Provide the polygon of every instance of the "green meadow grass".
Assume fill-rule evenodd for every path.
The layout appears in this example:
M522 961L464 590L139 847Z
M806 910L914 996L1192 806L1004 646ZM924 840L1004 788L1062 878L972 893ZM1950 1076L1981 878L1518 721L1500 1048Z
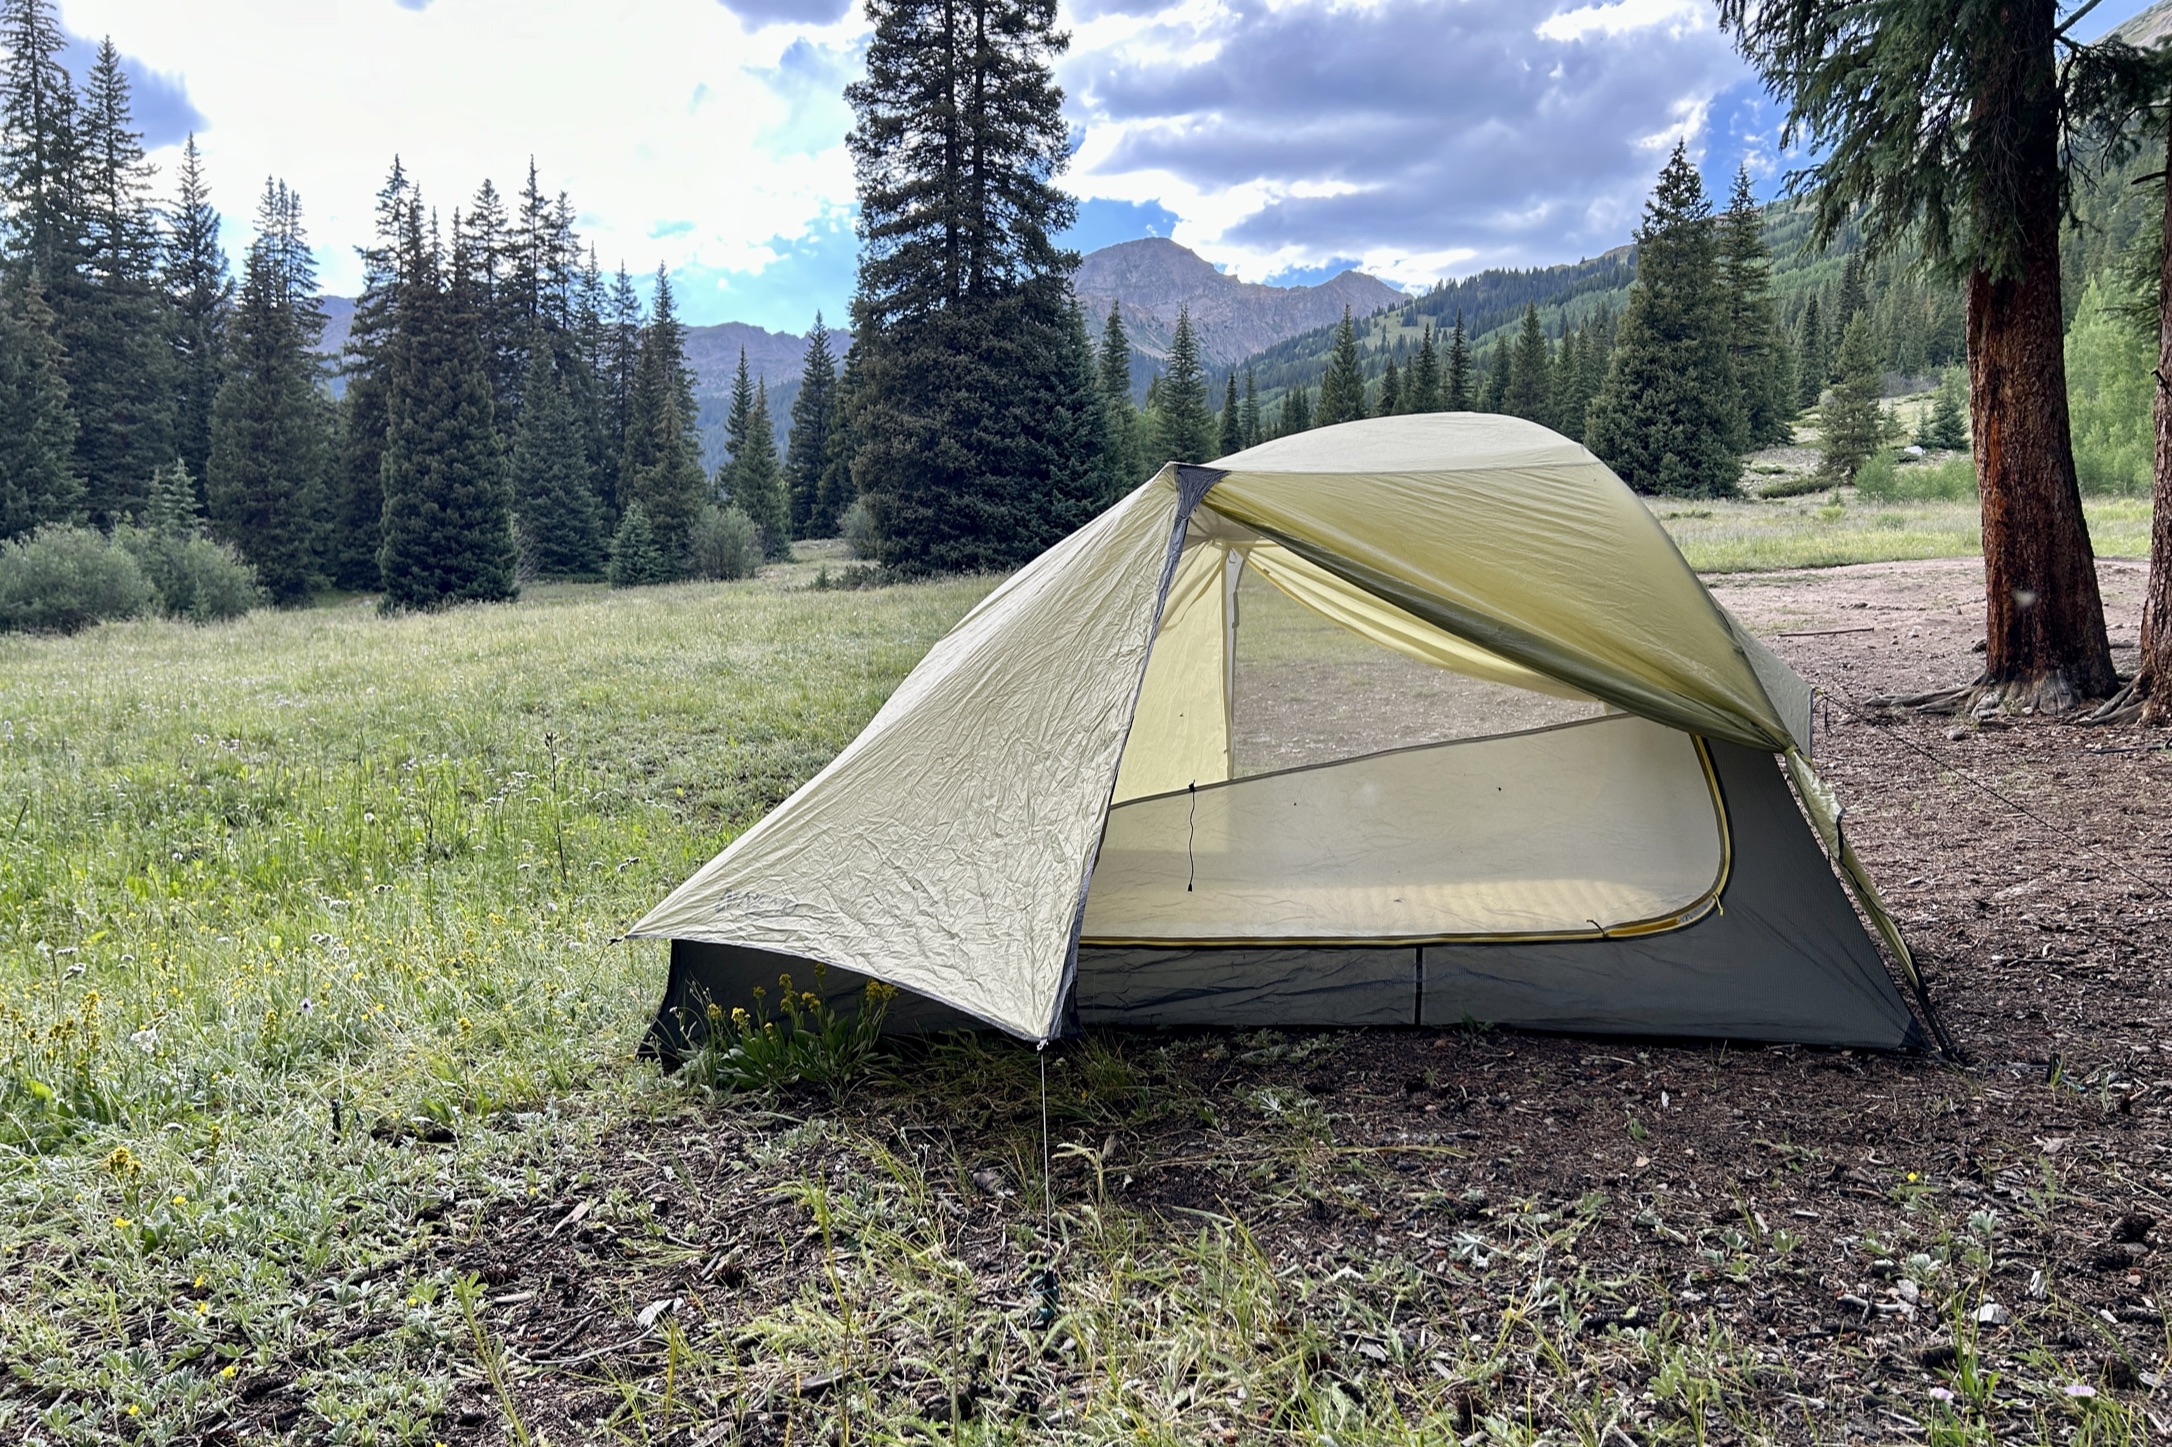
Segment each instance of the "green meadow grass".
M1693 567L1702 572L1719 573L1829 567L1851 564L1973 556L1981 551L1979 516L1976 501L1873 502L1849 490L1837 506L1826 493L1781 500L1720 502L1647 499ZM2149 501L2138 498L2085 499L2084 512L2098 557L2146 557L2149 550Z
M866 593L782 593L760 583L647 590L540 589L519 605L391 620L358 606L259 615L214 628L152 621L105 626L73 639L0 640L0 1363L0 1439L102 1440L120 1429L183 1439L234 1381L291 1348L324 1284L399 1256L416 1210L429 1201L528 1189L541 1163L570 1156L659 1081L629 1057L663 981L658 947L608 943L656 898L841 747L912 663L988 585L968 580ZM327 1368L313 1387L325 1424L382 1440L422 1440L446 1379L423 1368L457 1332L449 1304L420 1282L410 1339L361 1363ZM387 1150L378 1136L451 1127L452 1153Z

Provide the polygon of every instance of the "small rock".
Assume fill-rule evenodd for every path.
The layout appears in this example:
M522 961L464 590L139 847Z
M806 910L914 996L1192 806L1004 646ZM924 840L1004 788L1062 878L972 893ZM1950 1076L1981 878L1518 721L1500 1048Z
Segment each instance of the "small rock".
M1902 1279L1897 1283L1895 1289L1901 1300L1912 1305L1920 1300L1920 1288L1913 1280Z
M2156 1219L2148 1213L2137 1211L2124 1214L2114 1225L2111 1232L2111 1240L2120 1243L2145 1243L2149 1232L2156 1223Z
M1005 1175L999 1168L987 1167L972 1172L970 1178L977 1187L990 1194L1000 1197L1006 1197L1012 1194Z
M1975 1320L1978 1325L2001 1327L2009 1324L2013 1316L2008 1309L1994 1301L1987 1301L1978 1307L1975 1313Z

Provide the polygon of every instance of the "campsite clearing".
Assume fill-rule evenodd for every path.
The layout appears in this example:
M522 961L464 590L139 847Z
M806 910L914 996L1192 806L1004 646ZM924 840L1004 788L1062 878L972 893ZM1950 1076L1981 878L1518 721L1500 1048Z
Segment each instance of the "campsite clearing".
M2158 942L2172 907L2172 759L2152 733L1859 718L1847 701L1970 675L1976 565L1951 561L1727 578L1721 598L1838 703L1818 720L1820 752L1974 1067L1838 1052L1546 1038L1485 1031L1091 1036L1050 1054L1060 1325L1043 1333L1028 1267L1045 1240L1033 1053L998 1039L925 1048L846 1096L704 1101L627 1059L661 984L661 951L603 940L838 746L985 583L788 595L762 583L613 595L564 589L511 608L387 622L357 610L258 616L218 630L135 623L0 651L0 757L7 758L5 1115L14 1148L0 1177L0 1436L57 1442L186 1441L276 1433L315 1441L709 1443L894 1437L914 1418L991 1439L1400 1442L1450 1429L1495 1440L1752 1440L2147 1441L2168 1422L2165 1239L2172 1206L2172 971ZM2115 642L2132 643L2142 569L2104 565Z

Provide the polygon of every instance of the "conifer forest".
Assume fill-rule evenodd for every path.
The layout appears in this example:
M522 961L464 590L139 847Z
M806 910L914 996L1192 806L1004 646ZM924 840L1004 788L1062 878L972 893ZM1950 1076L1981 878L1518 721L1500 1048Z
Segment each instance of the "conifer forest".
M487 178L467 197L429 197L390 156L345 343L328 356L304 198L273 176L254 192L252 239L238 260L223 254L215 194L245 193L256 181L208 176L191 139L171 177L154 173L131 117L129 82L110 40L86 74L70 75L52 0L5 0L0 326L0 536L62 573L132 570L167 611L194 616L345 590L403 609L510 598L528 580L606 579L619 586L738 574L846 526L892 577L1017 566L1168 461L1205 461L1292 432L1376 415L1476 409L1525 417L1588 444L1640 493L1710 498L1738 495L1745 454L1781 441L1835 389L1842 409L1869 389L1833 474L1848 480L1890 440L1874 396L1888 378L1954 390L1963 347L1960 291L1892 258L1868 258L1855 233L1814 250L1801 202L1757 203L1745 173L1711 184L1677 146L1629 246L1591 262L1442 283L1405 305L1284 342L1237 366L1209 366L1185 315L1141 392L1120 305L1090 337L1057 239L1074 216L1052 62L1066 44L1051 9L1026 5L998 44L977 46L917 6L877 6L868 75L850 87L863 244L849 337L814 324L786 416L739 359L718 468L707 470L671 276L605 264L575 230L576 205L532 164L509 191ZM2119 315L2122 213L2069 280L2082 368L2112 366L2140 345L2141 328ZM2139 397L2078 409L2082 478L2098 491L2133 488L2147 404ZM10 626L49 627L65 617L24 603ZM912 59L931 44L955 62L931 73Z

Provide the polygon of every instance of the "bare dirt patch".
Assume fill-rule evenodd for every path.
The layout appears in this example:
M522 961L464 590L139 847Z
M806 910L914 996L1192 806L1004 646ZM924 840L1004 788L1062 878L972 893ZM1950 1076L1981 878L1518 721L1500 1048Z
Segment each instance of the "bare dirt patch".
M2165 1318L2172 1206L2171 756L2152 732L1872 717L1861 698L1967 679L1976 667L1976 566L1928 562L1730 579L1715 591L1823 690L1817 753L1971 1063L1811 1049L1473 1032L1116 1034L1060 1045L1048 1057L1053 1198L1041 1195L1040 1101L1031 1050L998 1040L917 1045L845 1100L693 1101L679 1116L624 1130L588 1169L544 1184L534 1200L449 1217L436 1252L488 1284L483 1334L504 1385L474 1374L446 1418L447 1440L498 1442L521 1432L690 1444L955 1434L963 1423L1075 1439L1380 1441L1398 1431L1516 1441L2152 1441L2172 1435ZM2131 645L2143 570L2113 562L2102 570L2115 638Z

